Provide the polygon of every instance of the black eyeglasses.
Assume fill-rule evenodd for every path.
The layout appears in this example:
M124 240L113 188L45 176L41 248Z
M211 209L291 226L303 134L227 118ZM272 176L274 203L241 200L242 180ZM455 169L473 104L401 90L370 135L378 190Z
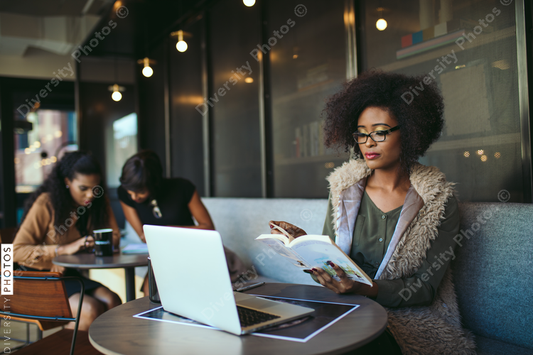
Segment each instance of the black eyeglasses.
M158 206L157 201L155 199L150 202L150 203L153 207L153 210L152 210L154 217L159 219L162 218L162 213L159 207Z
M352 134L356 143L361 144L363 144L367 142L368 137L369 137L375 142L381 142L385 141L387 135L399 129L400 125L394 127L387 130L382 130L374 131L368 134L360 132L355 132Z

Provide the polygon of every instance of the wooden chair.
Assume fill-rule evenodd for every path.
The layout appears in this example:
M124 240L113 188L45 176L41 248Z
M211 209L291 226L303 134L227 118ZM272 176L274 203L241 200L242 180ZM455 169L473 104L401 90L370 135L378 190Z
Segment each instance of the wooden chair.
M9 297L9 309L4 308L0 313L6 318L14 320L29 321L38 321L42 330L50 328L53 323L56 327L74 321L75 323L74 330L64 329L29 345L17 351L17 355L42 354L52 351L58 354L66 354L70 350L70 354L73 355L76 348L76 354L88 355L93 354L101 354L89 343L87 331L78 331L79 320L83 301L84 287L80 279L76 277L61 277L60 273L50 272L16 271L14 278L14 295ZM74 279L79 281L81 285L80 298L76 318L73 318L64 283L65 279Z
M58 326L57 322L42 321L35 319L23 319L12 317L12 320L20 321L26 323L26 339L19 339L13 338L11 340L23 343L24 344L20 346L25 346L31 343L30 338L30 325L34 324L37 328L37 340L41 340L44 331L54 328ZM8 244L13 243L18 227L10 227L6 228L0 229L0 243ZM16 263L15 266L16 269Z

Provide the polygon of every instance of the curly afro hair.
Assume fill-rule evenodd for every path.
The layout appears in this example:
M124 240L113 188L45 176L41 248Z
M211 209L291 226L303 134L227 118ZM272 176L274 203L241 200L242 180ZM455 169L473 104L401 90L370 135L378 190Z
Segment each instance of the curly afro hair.
M405 75L374 70L362 74L345 84L342 90L328 99L324 111L326 118L324 126L325 146L339 148L344 147L347 152L352 146L356 155L360 156L359 145L355 143L352 135L357 129L358 118L367 107L377 107L388 111L390 115L396 119L400 125L401 141L401 164L403 169L408 172L413 163L417 162L419 157L423 156L433 142L439 138L444 124L443 116L444 108L443 99L438 88L434 82L428 85L423 82L424 76L409 77ZM422 87L423 91L414 87Z

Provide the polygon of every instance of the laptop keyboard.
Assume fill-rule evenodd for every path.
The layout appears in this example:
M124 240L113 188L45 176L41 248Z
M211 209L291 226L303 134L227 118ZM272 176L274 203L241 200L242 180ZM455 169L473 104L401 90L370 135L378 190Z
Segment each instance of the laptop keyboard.
M237 306L241 327L246 327L250 326L271 320L276 319L281 317L276 315L275 315L255 310L239 306Z

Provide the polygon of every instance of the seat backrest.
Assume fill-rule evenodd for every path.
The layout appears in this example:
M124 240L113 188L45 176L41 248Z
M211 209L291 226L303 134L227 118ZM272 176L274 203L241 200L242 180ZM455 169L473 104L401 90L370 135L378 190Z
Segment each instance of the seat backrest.
M11 299L9 312L34 316L53 317L72 318L72 315L63 279L52 280L32 279L15 279L13 283L13 295ZM33 277L43 277L58 278L62 276L59 273L53 272L44 272L22 271L16 270L14 276Z
M533 204L505 203L460 203L461 219L460 234L456 236L456 258L452 263L456 291L463 324L475 334L533 349L533 296L533 274L532 270L533 236Z
M221 235L225 246L237 253L246 265L249 271L257 272L261 275L283 282L316 285L309 275L302 272L295 268L287 258L281 256L268 246L254 239L261 234L270 234L268 220L280 220L289 222L303 229L309 234L322 234L323 225L326 215L327 199L292 199L242 198L201 198L213 219L216 229Z

